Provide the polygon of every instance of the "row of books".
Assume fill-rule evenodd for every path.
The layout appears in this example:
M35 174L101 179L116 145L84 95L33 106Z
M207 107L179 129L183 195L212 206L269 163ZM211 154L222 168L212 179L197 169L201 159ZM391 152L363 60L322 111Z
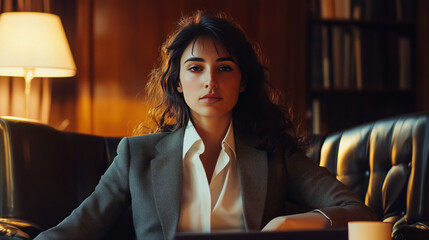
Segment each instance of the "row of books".
M362 20L385 19L401 21L411 21L415 20L416 0L310 0L310 7L313 18L332 19L349 19Z
M409 90L412 86L412 67L413 51L410 36L402 35L396 31L379 31L369 28L362 29L351 26L342 26L318 24L311 25L309 63L311 87L315 89L390 89Z

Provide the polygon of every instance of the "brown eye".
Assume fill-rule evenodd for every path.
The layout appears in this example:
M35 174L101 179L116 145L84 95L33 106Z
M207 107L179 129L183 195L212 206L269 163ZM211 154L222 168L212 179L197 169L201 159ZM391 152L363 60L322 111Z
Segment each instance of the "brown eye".
M230 66L226 65L225 66L221 66L219 67L219 71L224 72L229 72L233 70Z
M202 71L202 68L199 66L190 66L192 67L188 68L189 71L194 72L198 72Z

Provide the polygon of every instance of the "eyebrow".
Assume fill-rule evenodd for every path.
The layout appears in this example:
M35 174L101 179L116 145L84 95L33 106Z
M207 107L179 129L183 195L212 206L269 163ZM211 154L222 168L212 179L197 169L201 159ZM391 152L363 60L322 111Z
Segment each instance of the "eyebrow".
M231 57L223 57L219 58L215 61L217 62L230 61L235 63L235 60ZM185 60L184 64L185 63L190 61L203 62L204 62L204 59L202 58L196 57L192 57Z

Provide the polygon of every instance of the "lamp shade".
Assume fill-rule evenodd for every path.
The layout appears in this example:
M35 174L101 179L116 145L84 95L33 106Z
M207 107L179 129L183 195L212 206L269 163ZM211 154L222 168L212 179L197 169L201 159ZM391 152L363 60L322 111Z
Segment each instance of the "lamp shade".
M30 12L8 12L0 15L0 75L5 76L10 76L25 77L28 71L32 71L34 77L67 77L74 76L76 72L76 68L60 18L56 15L48 13Z

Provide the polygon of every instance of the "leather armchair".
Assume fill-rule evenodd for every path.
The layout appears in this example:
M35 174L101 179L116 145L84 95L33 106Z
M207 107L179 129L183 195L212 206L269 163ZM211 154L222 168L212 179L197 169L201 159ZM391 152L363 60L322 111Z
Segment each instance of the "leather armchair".
M84 200L94 189L100 178L111 162L116 154L116 148L121 138L96 136L59 131L51 127L39 123L21 119L11 118L0 118L0 231L5 235L26 239L35 237L40 231L56 225ZM112 229L107 235L105 239L132 239L134 233L130 213L127 213Z
M429 239L429 113L417 113L377 121L325 136L315 136L312 141L312 148L308 155L315 161L325 167L376 212L380 220L394 222L393 233L393 239L397 240L414 239Z
M43 229L50 228L58 223L92 192L100 177L112 161L120 138L96 136L59 131L39 123L20 119L0 118L0 232L15 239L31 239ZM386 119L363 125L325 136L314 136L309 156L327 169L354 192L370 207L375 211L381 220L394 222L394 240L419 239L429 239L429 163L429 112ZM105 239L134 239L134 233L129 210L106 235Z

